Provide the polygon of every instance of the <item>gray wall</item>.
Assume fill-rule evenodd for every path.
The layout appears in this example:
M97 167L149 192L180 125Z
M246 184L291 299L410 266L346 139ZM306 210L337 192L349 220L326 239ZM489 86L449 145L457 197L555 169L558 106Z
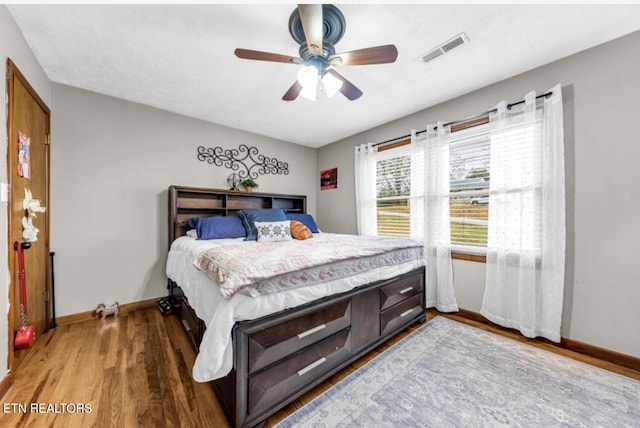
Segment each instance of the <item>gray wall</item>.
M197 146L235 148L242 144L258 147L260 153L289 163L289 175L261 175L257 180L261 191L308 195L308 211L315 215L316 165L316 150L224 127L125 101L58 84L52 84L51 198L51 250L55 252L56 315L73 314L94 309L98 303L117 301L122 304L150 299L166 295L165 261L168 249L167 236L167 189L171 184L202 187L227 188L226 178L232 171L197 160Z
M339 170L339 189L318 193L318 218L326 231L356 233L354 191L354 146L367 142L378 142L408 134L411 129L424 129L427 123L460 119L489 109L502 100L514 101L522 99L526 92L535 90L541 93L559 83L563 85L567 198L567 260L562 335L566 337L640 358L640 312L637 307L640 297L640 276L636 252L640 246L640 203L632 191L640 182L640 147L635 126L639 117L640 77L640 33L635 33L536 69L317 150L319 170L337 166ZM454 285L460 308L478 312L481 306L484 284L484 264L454 260Z
M3 76L6 69L7 58L11 59L45 103L50 106L50 86L49 81L31 51L5 5L0 5L0 57L2 64ZM8 360L8 321L7 317L8 309L8 298L9 288L12 284L9 275L7 260L8 254L7 240L8 224L6 202L1 202L0 207L0 365L6 365ZM7 183L7 154L8 140L6 124L7 113L6 106L7 89L4 81L0 86L0 117L2 121L0 129L0 183ZM5 376L0 368L0 381Z

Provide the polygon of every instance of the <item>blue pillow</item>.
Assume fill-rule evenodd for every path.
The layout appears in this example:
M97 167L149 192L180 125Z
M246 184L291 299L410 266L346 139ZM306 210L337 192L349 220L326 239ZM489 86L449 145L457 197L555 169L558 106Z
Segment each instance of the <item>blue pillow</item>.
M319 233L319 230L313 218L310 214L303 214L287 213L286 218L290 220L295 220L299 221L309 228L312 233Z
M246 232L246 240L257 240L257 230L254 224L255 221L264 222L282 221L287 220L285 211L281 209L272 208L274 209L244 209L237 212L242 221Z
M240 218L235 216L215 216L213 217L191 218L188 221L189 226L197 230L197 240L203 240L216 239L235 238L246 237L246 231Z

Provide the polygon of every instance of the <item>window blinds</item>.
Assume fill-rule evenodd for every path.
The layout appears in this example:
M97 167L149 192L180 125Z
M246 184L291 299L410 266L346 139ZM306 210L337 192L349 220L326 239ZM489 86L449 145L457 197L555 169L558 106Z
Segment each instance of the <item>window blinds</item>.
M445 196L449 199L451 222L451 240L454 245L481 247L486 246L487 234L489 175L489 147L488 124L455 132L450 147L450 193ZM423 222L424 210L420 204L424 204L424 156L415 152L411 145L406 145L376 153L377 234L382 236L412 236L412 220L414 228Z
M401 147L377 153L376 166L377 223L378 236L410 236L410 213L411 175L411 145L406 145Z
M451 223L451 242L455 245L482 247L486 246L489 202L490 159L488 125L483 125L453 133L450 145L450 189L449 200Z

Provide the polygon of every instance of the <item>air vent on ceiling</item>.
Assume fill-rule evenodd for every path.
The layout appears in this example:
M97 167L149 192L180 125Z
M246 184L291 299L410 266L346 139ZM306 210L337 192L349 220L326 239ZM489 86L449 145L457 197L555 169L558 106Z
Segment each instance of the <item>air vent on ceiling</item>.
M462 33L442 44L438 47L428 52L422 56L423 62L428 62L448 52L457 47L469 42L469 40L465 33Z

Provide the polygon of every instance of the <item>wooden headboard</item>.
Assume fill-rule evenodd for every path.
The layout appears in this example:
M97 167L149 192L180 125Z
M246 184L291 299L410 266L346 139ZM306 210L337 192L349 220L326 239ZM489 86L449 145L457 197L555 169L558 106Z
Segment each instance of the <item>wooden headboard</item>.
M281 208L290 213L306 213L306 196L298 195L236 191L229 190L191 187L172 185L168 189L169 213L169 246L176 238L185 234L189 227L187 222L189 218L200 217L237 215L238 209Z

